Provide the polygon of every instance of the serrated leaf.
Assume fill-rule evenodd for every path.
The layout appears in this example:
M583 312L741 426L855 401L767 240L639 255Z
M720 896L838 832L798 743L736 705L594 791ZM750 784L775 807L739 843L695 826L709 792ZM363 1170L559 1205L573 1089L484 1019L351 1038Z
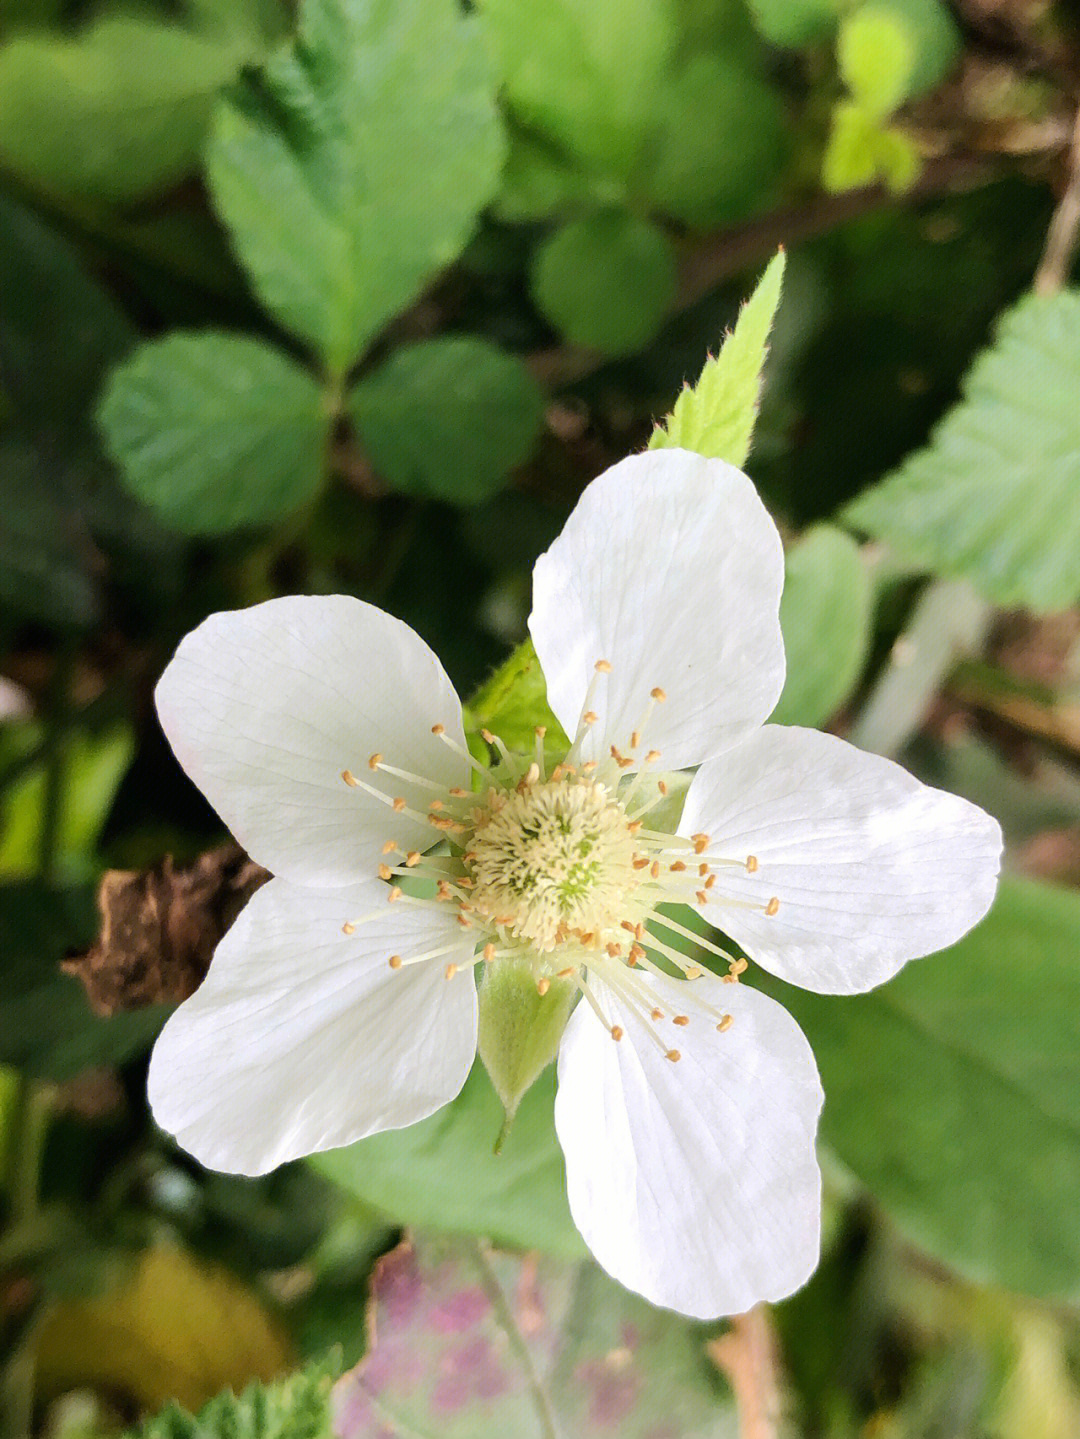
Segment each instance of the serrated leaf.
M847 535L832 526L820 525L809 531L786 554L786 575L780 613L787 663L787 678L783 692L771 719L773 723L818 727L832 717L852 692L865 662L871 636L871 585L857 545Z
M392 487L406 493L431 496L461 504L477 503L501 489L508 472L528 459L541 430L544 402L542 392L522 363L479 336L452 336L400 347L386 364L353 388L347 408L376 469Z
M1023 298L1001 321L991 347L978 357L964 381L962 398L932 433L929 445L847 507L843 516L851 526L887 541L901 558L929 571L968 577L985 597L1003 606L1024 605L1043 611L1063 608L1080 598L1080 412L1075 403L1080 376L1080 293L1065 292L1052 296Z
M664 425L656 428L650 441L650 448L679 447L742 467L749 452L758 409L768 337L779 302L786 258L781 250L770 262L750 299L742 307L734 330L726 336L719 354L707 362L696 385L684 387Z
M343 373L387 320L412 300L429 277L455 259L496 186L505 147L493 100L493 85L477 25L452 0L304 0L297 43L275 55L260 80L250 79L219 107L207 159L213 198L261 300L288 328L319 351L334 374Z
M897 15L870 5L845 16L838 35L837 56L841 77L861 107L878 119L886 118L900 105L908 92L916 58L913 40L907 28Z
M570 1217L565 1190L565 1168L553 1127L553 1075L542 1076L523 1098L500 1154L493 1151L506 1115L482 1065L477 1062L459 1098L427 1119L406 1129L376 1134L354 1145L313 1156L310 1162L323 1174L398 1223L445 1232L471 1234L568 1258L579 1258L586 1250Z
M329 417L320 387L306 370L259 339L214 331L194 333L175 332L145 346L113 373L98 412L100 427L128 488L178 529L193 534L214 534L241 526L273 522L314 497L322 482L324 449Z
M1080 1057L1074 1020L1080 1004L1080 894L1026 881L1005 879L991 915L953 949L907 966L892 982L868 994L838 1000L770 982L765 986L799 1019L813 1046L827 1095L821 1136L912 1241L969 1279L1073 1303L1080 1297L1080 1233L1075 1222L1075 1198L1080 1186Z
M656 109L659 125L649 147L650 161L643 169L639 185L655 207L688 224L704 229L732 221L767 203L786 162L789 149L789 127L780 93L747 65L722 55L696 54L669 78Z
M332 1410L333 1384L338 1369L332 1361L315 1364L300 1372L268 1384L252 1384L239 1395L229 1392L218 1395L194 1415L173 1404L128 1434L125 1439L335 1439Z
M480 0L477 7L500 68L511 110L520 122L588 164L627 178L635 165L662 90L675 35L671 8L661 0L551 0L540 6L529 0Z
M547 318L569 341L614 355L629 353L644 347L660 328L676 290L675 256L666 235L652 223L623 212L610 212L563 225L541 245L534 259L531 284L534 299Z
M0 48L0 163L28 183L48 190L121 202L158 192L181 179L194 168L202 145L214 95L235 75L241 58L233 47L217 38L136 14L102 18L73 38L34 33L16 35Z
M590 1263L575 1266L496 1253L483 1247L416 1237L382 1258L374 1273L369 1324L375 1341L372 1353L337 1385L334 1408L339 1439L543 1439L555 1432L580 1439L617 1433L625 1439L733 1439L739 1428L731 1399L705 1354L705 1327L652 1307L614 1283Z

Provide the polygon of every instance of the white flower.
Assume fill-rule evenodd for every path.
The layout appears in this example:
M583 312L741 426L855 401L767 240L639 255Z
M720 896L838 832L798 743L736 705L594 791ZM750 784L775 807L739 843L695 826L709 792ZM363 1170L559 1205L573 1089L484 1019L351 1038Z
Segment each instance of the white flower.
M783 1007L737 979L745 964L720 936L702 942L725 974L702 973L671 945L685 932L665 904L693 904L766 970L818 992L853 993L882 983L908 960L953 943L986 912L994 893L1001 841L997 823L965 801L922 785L897 766L823 733L764 725L784 682L778 611L784 564L779 536L748 478L727 464L665 449L618 464L588 487L559 538L537 564L531 630L554 712L574 743L550 770L543 740L521 757L490 736L491 767L468 755L459 700L433 653L404 623L351 597L290 597L210 618L184 640L157 688L159 716L178 757L252 856L275 873L220 944L206 982L170 1019L154 1051L148 1087L156 1119L207 1166L247 1173L421 1119L457 1095L474 1060L478 1022L473 966L526 956L541 991L558 975L582 990L560 1045L556 1118L574 1219L602 1267L653 1302L706 1318L790 1294L817 1263L821 1185L813 1144L822 1095L805 1037ZM649 827L668 772L694 767L678 837ZM430 899L398 887L402 876L428 877Z

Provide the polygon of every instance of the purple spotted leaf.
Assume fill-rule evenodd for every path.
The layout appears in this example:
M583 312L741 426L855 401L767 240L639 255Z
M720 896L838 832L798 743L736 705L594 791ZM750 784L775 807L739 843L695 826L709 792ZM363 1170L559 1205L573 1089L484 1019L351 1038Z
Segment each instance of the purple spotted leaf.
M553 1431L569 1439L726 1439L738 1432L730 1395L704 1352L704 1328L653 1307L619 1287L591 1263L573 1265L541 1257L503 1254L471 1241L414 1238L385 1256L375 1271L369 1316L370 1346L365 1360L338 1383L335 1398L335 1430L340 1439L542 1439Z

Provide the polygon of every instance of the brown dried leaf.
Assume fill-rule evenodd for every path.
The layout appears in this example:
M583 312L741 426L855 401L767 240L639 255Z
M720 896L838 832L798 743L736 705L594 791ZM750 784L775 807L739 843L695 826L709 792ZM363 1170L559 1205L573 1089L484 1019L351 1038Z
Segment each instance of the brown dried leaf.
M98 901L103 923L99 940L88 950L65 961L63 968L83 981L92 1008L102 1016L164 1002L179 1002L191 995L205 976L215 947L253 893L269 878L268 872L250 860L239 847L231 843L202 855L191 866L177 867L169 855L148 871L107 871L101 880Z

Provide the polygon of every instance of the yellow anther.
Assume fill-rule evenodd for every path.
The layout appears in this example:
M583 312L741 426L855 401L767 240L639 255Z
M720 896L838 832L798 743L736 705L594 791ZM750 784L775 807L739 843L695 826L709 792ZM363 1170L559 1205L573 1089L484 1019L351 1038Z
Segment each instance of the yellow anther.
M722 1033L728 1030L731 1026L733 1022L733 1016L729 1013L723 1015L716 1027L717 1031Z
M611 1036L614 1041L619 1041L623 1038L624 1030L618 1025L613 1025L611 1028Z
M373 771L377 770L383 758L381 753L376 752L371 755L368 760L368 767Z
M602 673L610 673L612 669L612 666L610 662L604 659L600 659L595 664L595 671Z
M407 855L405 862L406 867L414 867L419 864L422 856L420 852L414 850Z
M759 862L757 857L753 855L748 855L745 864L747 872L754 873L759 869Z
M631 749L637 749L641 743L641 732L636 730L632 732L631 739Z
M395 954L390 957L388 962L390 968L395 970L401 968L403 963L402 956Z
M774 896L769 901L765 908L766 915L773 916L778 912L780 905L779 898Z
M391 868L384 863L383 863L378 866L378 872L379 878L385 881L389 881L391 879L393 872Z
M653 1008L651 1011L651 1018L655 1021L663 1020L664 1014L660 1008Z
M669 870L672 872L684 872L687 868L686 863L678 859L669 866Z
M341 927L343 934L350 935L355 932L356 926L351 922L345 922Z
M428 808L432 811L440 811L445 807L444 802L438 799L431 800Z
M598 761L593 760L585 763L581 766L582 774L592 774L598 767Z
M358 782L350 770L346 769L342 771L341 776L342 780L348 785L354 787L358 784Z
M458 971L458 966L452 962L446 965L445 974L445 979L449 981L454 978Z
M657 789L661 795L666 795L668 792L668 787L665 781L661 780L657 780Z
M686 969L685 973L687 980L693 980L701 977L704 972L699 966L692 966Z
M407 801L402 797L395 797L392 801L392 807L395 812L402 812L407 806Z
M676 1049L670 1049L665 1054L665 1058L672 1062L677 1062L682 1059L681 1052Z
M684 1027L689 1024L689 1016L682 1014L673 1016L672 1022L677 1026Z
M591 726L597 723L598 719L597 713L592 710L588 710L582 716L582 723L587 726Z
M691 836L695 853L700 855L707 849L710 842L710 838L707 834L699 833Z
M431 732L433 735L440 736L445 733L445 725L438 723L431 727Z
M550 988L550 979L546 977L542 977L537 980L536 987L538 994L542 997L547 993Z
M534 761L529 767L524 777L524 781L526 785L532 785L536 783L540 775L539 767Z
M696 899L699 904L703 905L707 904L709 897L707 891L703 889L696 891Z
M398 847L395 840L387 840L382 847L382 854L388 854L394 852Z
M704 888L707 890L711 889L714 885L716 881L716 874L711 872L705 882Z
M391 886L389 890L387 898L388 902L398 902L402 896L402 892L400 888L396 886Z
M542 725L537 725L534 732L537 738L542 739L546 736L546 726Z
M667 698L667 693L660 687L658 686L653 688L650 692L653 699L659 702L665 702Z
M489 942L483 947L482 954L483 962L490 963L494 960L496 951L493 943Z
M659 861L653 861L650 867L650 874L653 879L659 878L661 867Z
M481 728L481 736L485 742L491 745L495 744L496 738L492 731L486 728Z

